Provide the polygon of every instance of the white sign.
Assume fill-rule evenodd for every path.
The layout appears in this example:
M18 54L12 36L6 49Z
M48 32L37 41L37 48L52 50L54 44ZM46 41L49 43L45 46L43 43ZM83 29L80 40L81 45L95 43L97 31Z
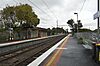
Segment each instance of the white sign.
M100 11L98 11L98 12L94 14L94 20L99 17L100 17Z

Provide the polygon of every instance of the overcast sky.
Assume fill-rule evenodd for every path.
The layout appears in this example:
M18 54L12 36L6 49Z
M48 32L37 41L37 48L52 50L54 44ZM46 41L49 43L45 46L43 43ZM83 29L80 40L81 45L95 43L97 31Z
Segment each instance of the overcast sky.
M58 23L59 27L64 27L66 29L70 27L66 26L64 26L68 24L66 23L69 19L73 18L71 19L74 19L75 22L76 20L77 19L75 14L73 13L77 12L79 14L79 18L83 24L84 28L88 28L92 29L92 30L97 28L97 20L93 20L93 16L97 11L97 0L86 0L86 1L83 8L82 7L85 0L29 0L33 2L33 4L27 0L0 0L0 9L1 9L7 6L7 4L10 5L19 5L19 3L25 4L26 3L32 6L33 8L33 12L34 10L40 19L41 20L39 25L38 26L38 27L49 28L55 27L57 26L57 22L56 22L58 18Z

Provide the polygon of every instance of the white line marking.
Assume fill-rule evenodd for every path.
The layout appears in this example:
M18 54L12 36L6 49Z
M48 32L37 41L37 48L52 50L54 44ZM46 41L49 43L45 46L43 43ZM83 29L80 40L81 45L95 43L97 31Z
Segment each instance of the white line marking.
M38 66L51 54L62 42L66 39L67 39L70 34L67 36L55 45L44 53L35 60L26 66Z
M62 49L60 50L65 49L69 49L67 48L56 48L58 49Z

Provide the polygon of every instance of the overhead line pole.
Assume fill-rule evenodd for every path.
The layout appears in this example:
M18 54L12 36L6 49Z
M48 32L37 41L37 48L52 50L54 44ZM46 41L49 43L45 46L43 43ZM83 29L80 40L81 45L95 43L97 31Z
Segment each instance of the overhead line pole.
M58 33L58 20L56 21L57 23L57 35Z
M97 24L98 34L98 42L99 40L99 32L100 34L99 28L100 30L99 26L100 22L99 24L100 19L99 21L100 17L99 16L97 22L98 20ZM100 4L99 2L100 2L99 0L97 2L97 7L98 5L97 10L98 11L100 11L100 6L99 8Z
M57 29L58 27L58 19L57 21Z

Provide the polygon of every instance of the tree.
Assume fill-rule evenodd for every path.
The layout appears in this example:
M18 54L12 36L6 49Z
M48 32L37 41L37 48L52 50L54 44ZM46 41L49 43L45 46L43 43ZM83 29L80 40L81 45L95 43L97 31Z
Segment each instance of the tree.
M74 28L74 32L77 32L78 26L79 25L75 23L74 26L73 30Z
M27 23L26 24L37 26L39 24L39 20L40 21L35 13L36 12L32 12L32 7L26 4L25 5L17 6L16 9L16 15L18 19L18 20L22 22L22 21L26 21Z
M12 17L11 16L13 17L11 18L13 22L14 24L16 21L20 23L21 27L23 23L25 24L29 24L31 27L32 25L37 26L38 25L40 20L36 14L34 14L36 13L32 11L32 7L31 6L27 4L22 4L24 5L14 6L9 6L3 9L3 18L7 20L10 18L8 17ZM12 18L15 18L14 21Z
M51 32L52 30L52 35L65 33L67 32L62 28L56 27L58 28L52 28L52 29Z
M73 33L76 32L78 31L76 30L80 31L78 30L83 27L83 26L80 20L78 20L78 24L73 21L75 20L71 19L69 20L68 20L67 24L70 26Z
M83 29L79 29L79 32L92 32L92 30L85 28L81 28Z
M27 36L27 31L29 28L33 28L33 25L35 27L39 24L40 20L36 14L35 13L34 11L33 13L32 7L30 5L26 4L22 4L18 6L9 6L3 9L3 19L7 20L6 21L5 23L7 26L8 29L10 25L10 28L14 28L16 31L17 27L19 29L20 27L20 31L22 28L22 31L24 27L25 29L23 30L26 30L26 38L28 35ZM9 23L8 24L8 22L9 22ZM16 24L17 23L19 24ZM18 31L19 31L19 30L18 29Z
M67 23L72 29L74 26L74 21L75 20L71 19L70 20L69 19Z
M78 29L82 28L83 26L80 20L78 20Z
M68 20L67 24L69 25L72 31L72 34L74 34L74 21L75 20L71 19L69 20Z

